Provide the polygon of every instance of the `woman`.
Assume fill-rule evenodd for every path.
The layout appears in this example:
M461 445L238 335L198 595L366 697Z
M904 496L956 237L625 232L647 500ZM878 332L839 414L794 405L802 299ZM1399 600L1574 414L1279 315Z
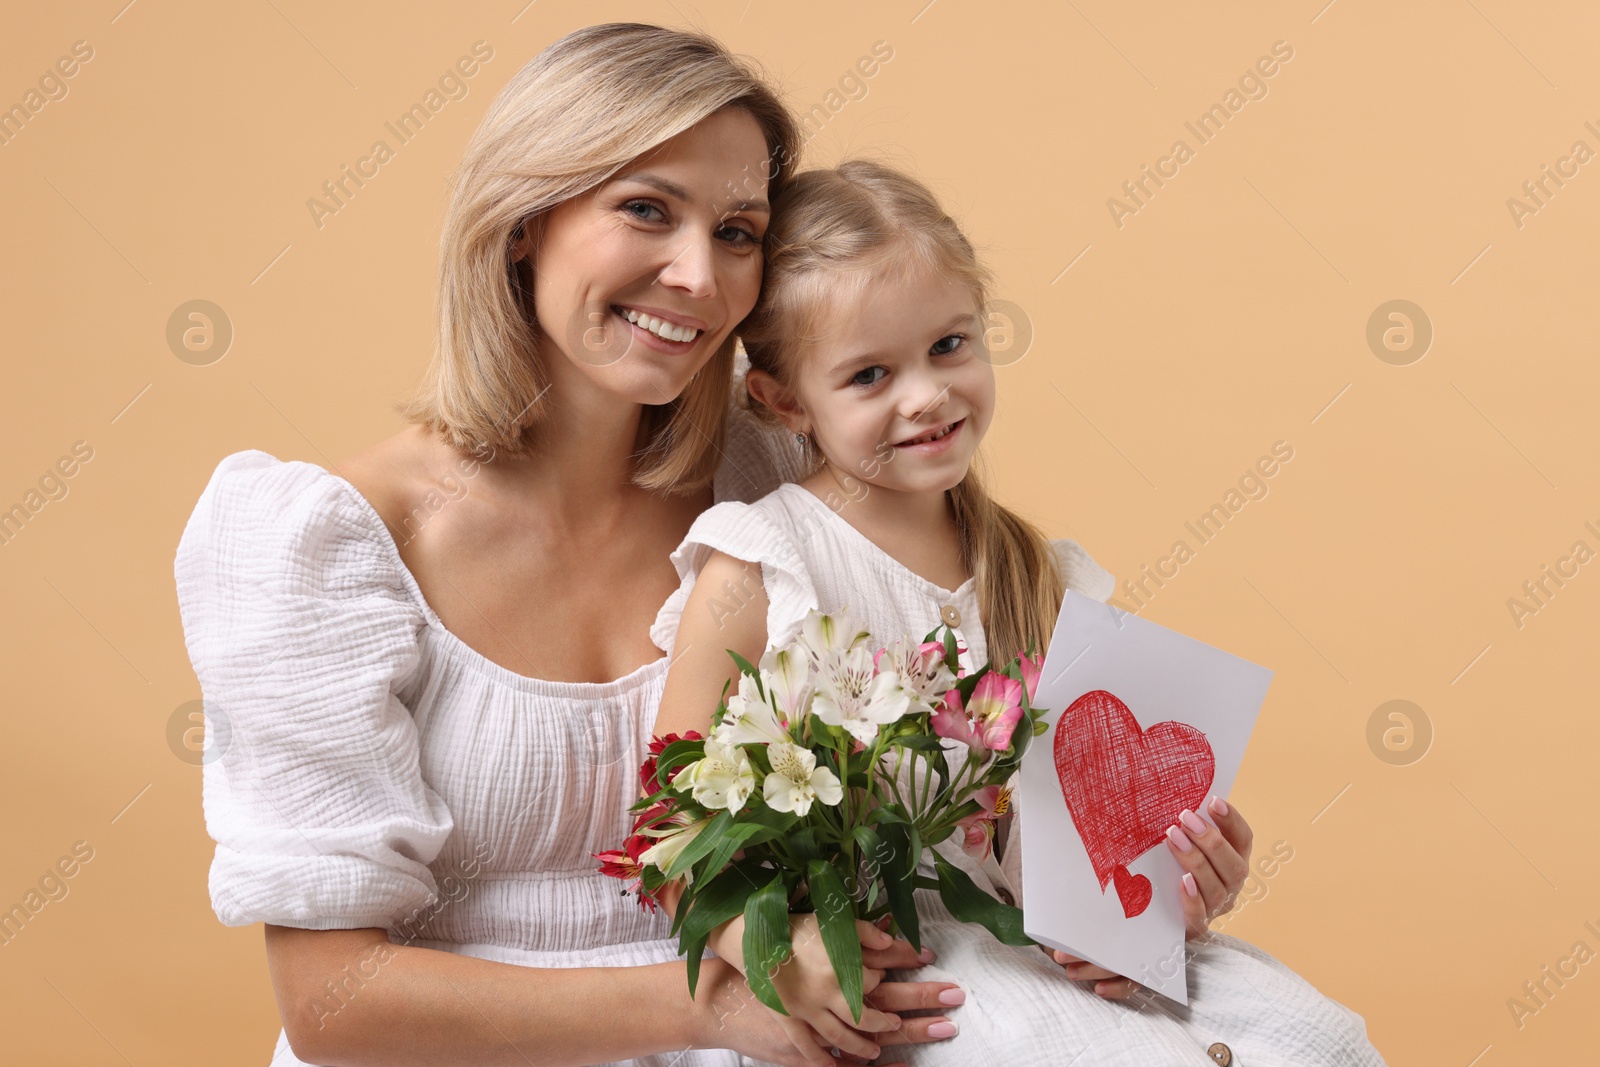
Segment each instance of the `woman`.
M177 551L176 574L186 640L222 755L204 768L206 823L218 846L209 881L214 909L226 925L262 923L283 1026L273 1064L585 1064L736 1065L740 1054L793 1065L831 1060L818 1042L791 1042L723 961L706 960L693 1001L664 914L644 914L598 873L591 855L622 839L667 665L650 641L650 625L679 582L669 556L696 516L716 499L754 499L787 473L784 454L749 422L728 428L735 329L758 297L769 198L791 177L799 141L796 121L765 85L709 38L649 26L622 23L581 29L544 50L502 90L467 148L444 229L436 361L407 414L415 425L331 471L250 451L224 458L201 497ZM887 1031L900 1021L882 1013L937 1006L954 983L882 983L862 1027ZM901 941L868 956L873 968L916 967L909 945ZM938 1015L908 1019L882 1043L925 1040Z

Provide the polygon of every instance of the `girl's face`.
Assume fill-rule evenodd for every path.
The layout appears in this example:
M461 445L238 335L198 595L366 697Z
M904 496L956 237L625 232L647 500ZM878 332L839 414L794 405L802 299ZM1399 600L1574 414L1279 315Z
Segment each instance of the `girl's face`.
M966 285L948 280L934 270L918 266L866 284L861 297L828 311L826 337L801 349L794 372L793 395L785 420L793 431L809 433L838 476L852 476L880 488L913 493L943 492L963 479L993 415L995 394L993 367L983 354L983 325L975 296ZM770 392L770 377L756 388Z
M761 243L770 214L767 202L768 151L761 129L749 112L730 106L623 166L615 176L588 192L562 202L526 228L517 257L534 256L534 305L550 376L559 390L585 379L603 392L639 404L663 404L677 397L755 304L762 277Z

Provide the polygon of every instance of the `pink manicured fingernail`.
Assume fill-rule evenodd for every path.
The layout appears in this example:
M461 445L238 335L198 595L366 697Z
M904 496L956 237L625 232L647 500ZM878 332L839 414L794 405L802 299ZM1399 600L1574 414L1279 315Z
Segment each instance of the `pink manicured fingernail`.
M1182 881L1185 892L1191 897L1198 897L1198 890L1197 883L1192 873L1185 873L1182 878Z
M930 947L924 947L918 955L918 959L924 963L932 963L937 956Z
M1204 834L1208 826L1201 817L1188 809L1184 809L1180 814L1179 819L1189 831L1196 835Z
M1177 827L1173 826L1168 829L1167 834L1168 838L1181 850L1186 852L1192 850L1193 844L1185 833Z
M929 1025L927 1032L929 1037L939 1039L952 1038L958 1034L959 1030L956 1024L950 1021L941 1021Z
M964 990L957 988L943 990L939 993L937 998L940 1004L947 1006L959 1006L965 1002L966 996Z
M1214 796L1211 801L1211 807L1213 812L1220 816L1225 816L1229 814L1230 809L1226 802L1219 796Z

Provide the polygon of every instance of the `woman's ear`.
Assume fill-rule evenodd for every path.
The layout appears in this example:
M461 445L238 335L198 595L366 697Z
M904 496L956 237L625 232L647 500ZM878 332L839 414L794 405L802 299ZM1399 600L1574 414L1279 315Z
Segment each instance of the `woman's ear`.
M756 368L750 368L745 376L746 389L753 398L774 412L781 419L791 432L801 432L804 428L805 412L791 392L780 383L771 374Z

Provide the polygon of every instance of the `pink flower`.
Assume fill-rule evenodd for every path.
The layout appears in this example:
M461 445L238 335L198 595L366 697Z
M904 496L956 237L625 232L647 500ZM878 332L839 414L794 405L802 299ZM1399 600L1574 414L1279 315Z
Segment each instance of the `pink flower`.
M964 707L959 689L951 689L945 694L940 707L929 719L935 735L959 741L968 745L974 755L983 752L982 740L974 729L971 719Z
M1036 694L1038 683L1042 670L1042 654L1036 654L1032 656L1025 655L1021 657L1020 662L1021 671L1026 687L1028 699L1031 706Z
M1009 747L1013 730L1023 714L1021 703L1023 690L1022 682L991 670L980 679L974 691L970 711L975 730L981 735L983 747L996 751L1003 751Z
M1005 786L991 785L979 790L972 796L983 810L958 821L958 826L963 829L965 835L963 845L965 851L981 862L987 859L991 849L997 818L1008 813L1011 799L1011 790Z

